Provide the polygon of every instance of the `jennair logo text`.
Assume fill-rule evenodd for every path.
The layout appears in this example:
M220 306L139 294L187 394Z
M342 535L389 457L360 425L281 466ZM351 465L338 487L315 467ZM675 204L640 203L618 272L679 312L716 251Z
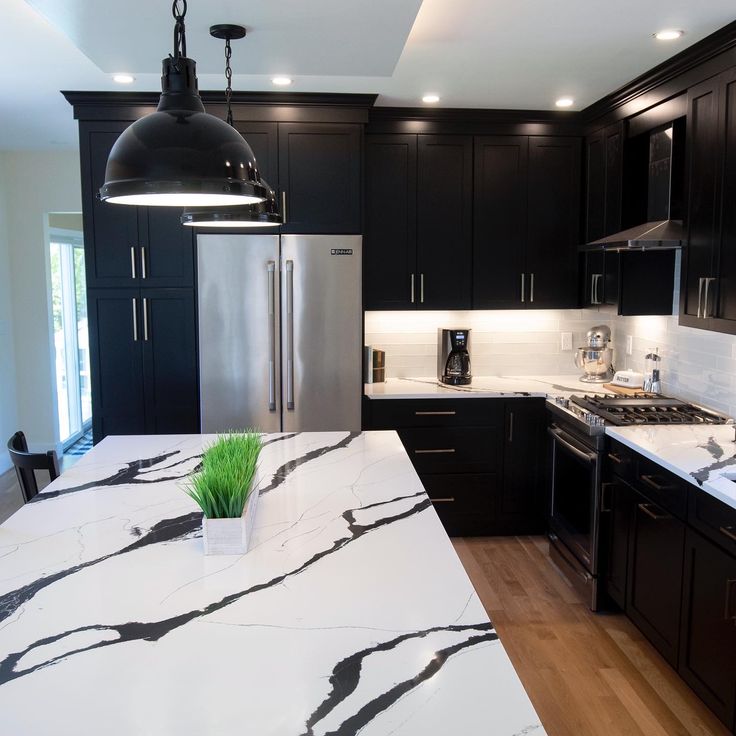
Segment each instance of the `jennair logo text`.
M331 251L331 255L353 255L353 249L349 248L332 248Z

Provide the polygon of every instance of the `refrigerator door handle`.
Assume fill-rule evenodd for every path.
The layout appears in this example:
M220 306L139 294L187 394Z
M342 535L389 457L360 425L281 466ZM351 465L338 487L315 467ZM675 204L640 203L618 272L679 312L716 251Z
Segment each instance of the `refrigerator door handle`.
M276 262L272 260L267 263L268 283L268 318L269 362L269 390L268 405L269 411L276 412L276 378L275 374L276 358L276 323L275 300L275 274Z
M293 411L295 407L294 396L294 328L293 305L293 274L294 264L292 260L286 260L286 315L287 323L286 346L286 369L287 384L286 388L287 404L287 410Z

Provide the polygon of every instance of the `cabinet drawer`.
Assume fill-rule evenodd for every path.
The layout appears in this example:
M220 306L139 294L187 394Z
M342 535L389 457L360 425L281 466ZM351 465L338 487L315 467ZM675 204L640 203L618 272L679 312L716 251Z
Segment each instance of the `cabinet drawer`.
M503 426L504 401L494 398L488 399L472 398L453 400L455 399L424 399L389 399L371 400L370 404L372 428L377 430L419 427L436 427Z
M609 440L608 450L605 457L606 475L615 474L620 478L628 481L634 479L636 471L636 461L637 453L633 450L625 445L615 440Z
M681 520L686 519L688 488L690 484L671 473L649 459L639 456L635 479L635 485L639 491L652 501Z
M502 441L500 428L474 427L434 427L399 430L399 435L410 458L418 473L484 473L500 471Z
M709 495L704 491L692 487L689 491L688 520L691 525L712 541L720 546L732 555L736 556L736 510Z
M445 529L449 536L488 535L493 518L495 501L500 477L496 474L459 474L453 475L435 474L422 476L421 480Z

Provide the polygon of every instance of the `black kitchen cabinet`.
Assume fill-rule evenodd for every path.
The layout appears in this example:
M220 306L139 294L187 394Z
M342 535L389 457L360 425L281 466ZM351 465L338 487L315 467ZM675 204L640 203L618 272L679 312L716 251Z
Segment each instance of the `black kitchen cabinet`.
M278 194L279 188L278 146L279 142L277 122L262 122L236 121L235 126L250 146L256 158L260 174Z
M682 677L729 729L733 729L736 710L736 558L689 528L686 535L681 641L678 671Z
M528 230L523 289L523 300L528 308L535 309L577 307L577 249L580 233L579 213L581 144L579 138L532 136L529 141Z
M680 611L685 535L685 523L635 490L631 523L626 613L662 655L673 667L677 667L680 632Z
M362 138L362 126L358 124L318 123L278 123L279 143L279 170L278 185L285 198L285 224L281 227L284 233L315 234L345 234L362 232L361 206L362 200L361 180Z
M585 172L586 186L586 224L585 241L589 242L621 230L623 167L623 143L624 137L623 122L619 122L601 129L586 137L586 168Z
M473 144L471 136L446 136L420 135L418 139L417 172L417 274L415 280L415 301L418 309L467 309L471 307L472 249L472 156Z
M626 482L615 475L602 483L601 520L601 546L603 551L602 567L606 594L623 610L626 606L627 582L631 520L635 490Z
M545 530L544 495L547 465L546 440L546 418L545 399L531 398L505 401L503 480L494 515L496 529L505 533L541 533Z
M193 285L194 263L193 230L180 224L181 210L174 208L144 207L110 204L99 200L97 194L103 182L108 154L126 124L120 123L81 123L80 128L80 155L82 171L82 197L84 225L86 276L88 288L144 286L159 287L189 287Z
M528 136L498 136L494 137L476 137L474 141L474 171L473 286L473 307L477 309L505 309L521 307L521 279L525 269L525 257L527 234L527 197L529 141Z
M365 159L365 217L364 278L365 308L371 310L413 308L416 302L416 282L412 293L412 278L416 279L416 239L417 135L372 135L366 136Z
M90 289L87 296L90 332L95 338L90 341L93 415L93 434L95 443L109 434L177 433L197 432L199 427L198 410L198 389L195 340L195 311L193 290L189 289Z

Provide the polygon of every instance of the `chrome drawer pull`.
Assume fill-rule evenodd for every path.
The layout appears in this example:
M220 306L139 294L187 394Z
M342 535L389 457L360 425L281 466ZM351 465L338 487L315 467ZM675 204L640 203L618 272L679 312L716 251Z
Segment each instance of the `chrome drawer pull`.
M665 520L671 518L669 514L658 514L654 512L651 508L652 504L640 503L637 507L650 518L656 521L661 520Z
M414 450L414 454L449 454L457 452L454 448L449 448L445 449L418 449Z
M452 416L456 415L456 411L415 411L415 416Z
M653 489L659 491L665 491L673 489L671 485L662 485L656 482L653 476L649 475L641 475L640 480Z
M607 455L610 460L617 464L621 464L624 462L622 458L615 454L616 453L609 452Z
M734 528L729 526L727 527L721 526L719 529L720 532L732 541L736 542L736 532L734 532Z
M431 502L434 503L450 503L455 502L455 498L453 497L447 497L443 498L430 498Z

